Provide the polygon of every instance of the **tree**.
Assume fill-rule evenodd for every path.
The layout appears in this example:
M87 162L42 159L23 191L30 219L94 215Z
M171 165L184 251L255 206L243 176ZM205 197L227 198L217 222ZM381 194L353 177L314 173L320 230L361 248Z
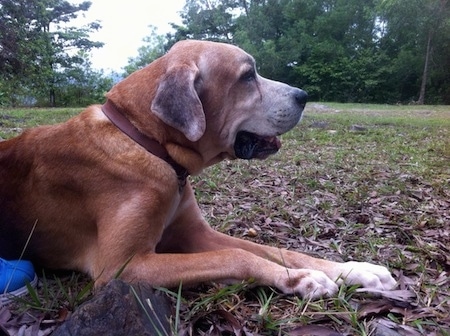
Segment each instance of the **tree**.
M39 96L46 95L50 106L56 106L56 88L62 77L61 74L84 61L84 58L78 56L77 50L88 51L93 48L100 48L103 44L99 42L94 42L89 39L89 33L100 28L100 24L96 22L90 23L84 27L78 28L69 25L70 21L76 18L80 12L89 10L91 3L87 1L74 5L64 0L2 0L0 7L0 64L0 72L3 78L1 85L7 88L11 103L16 104L21 96L28 95Z
M80 49L76 56L83 60L83 62L74 63L71 67L66 69L59 77L54 89L56 94L59 98L58 106L85 106L96 103L104 100L105 94L111 87L113 84L113 80L112 76L107 76L100 70L93 70L90 62L88 53Z
M125 72L124 76L128 75L135 71L144 67L159 57L163 55L166 51L165 42L166 44L166 39L162 36L157 34L157 29L155 26L149 25L150 35L143 38L143 42L146 43L138 49L138 56L128 59L128 64L124 68Z
M241 15L235 19L236 24L233 42L246 50L254 56L257 61L258 69L264 76L279 80L286 80L288 74L292 69L288 68L289 59L284 51L284 46L281 42L281 38L284 34L284 30L286 23L283 11L289 0L246 1L241 1Z
M427 33L426 51L425 52L423 73L422 76L421 87L418 100L418 104L424 105L425 97L427 83L429 78L429 70L430 60L432 56L433 46L435 42L436 36L438 34L442 31L442 26L449 23L448 20L448 14L450 14L448 4L448 0L433 0L435 1L427 0L426 6L428 13L425 25ZM444 20L447 19L447 22Z
M34 28L34 13L36 10L35 2L31 0L19 2L12 0L3 0L0 5L0 79L5 101L9 101L14 105L18 96L20 96L26 87L32 84L31 74L39 69L33 56L37 52L40 42L34 43L40 39L40 34Z
M389 72L387 57L379 45L378 38L379 27L376 18L376 1L342 0L330 1L321 1L297 1L290 4L288 14L293 22L285 39L292 42L298 39L304 41L299 54L301 56L295 61L294 70L297 75L295 84L300 85L308 91L312 99L341 101L346 102L368 102L385 101L387 94L383 88L387 83L386 77ZM301 25L297 24L294 14L300 12L304 12Z
M233 10L238 7L238 0L186 0L183 12L181 16L183 20L184 27L182 26L172 25L177 31L174 37L175 41L188 38L193 39L201 39L226 42L231 42L234 30L233 19Z
M382 0L380 8L387 22L388 31L386 37L397 52L399 57L405 53L404 49L409 50L413 53L423 55L421 59L422 66L419 92L417 102L424 105L427 85L430 80L430 68L433 55L436 51L439 55L448 55L448 47L450 40L450 8L448 0ZM416 67L420 66L418 62L414 60ZM447 69L446 74L450 75Z
M192 0L187 2L183 16L185 26L178 30L178 37L204 38L230 42L238 45L254 56L261 74L268 77L306 88L314 99L326 99L348 101L362 101L368 96L370 100L377 99L382 95L377 93L377 86L384 81L380 78L387 71L383 64L387 57L378 54L374 42L377 31L375 19L375 0L366 1L352 0L324 0L320 1L304 0L246 0L222 2L218 5L214 2L208 2L209 6L201 5L205 2ZM222 17L227 23L226 31L214 29L214 20L206 20L201 18L214 16L210 13L216 13L215 17Z
M213 40L236 44L254 56L261 74L293 85L305 88L313 99L338 101L395 103L417 101L422 104L427 94L427 102L450 102L450 20L448 0L246 0L188 0L182 14L183 26L173 26L177 30L168 40L167 47L179 39L192 38Z

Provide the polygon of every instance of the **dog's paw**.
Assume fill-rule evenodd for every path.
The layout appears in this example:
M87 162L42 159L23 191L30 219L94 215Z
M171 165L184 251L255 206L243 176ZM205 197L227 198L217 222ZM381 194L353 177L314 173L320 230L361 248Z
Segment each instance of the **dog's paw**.
M338 285L330 279L324 272L315 270L293 269L285 269L283 274L277 279L279 279L277 287L286 294L298 294L302 297L308 299L315 299L332 296L338 292Z
M380 266L365 262L356 262L353 261L340 264L334 275L337 283L341 283L343 282L349 285L360 285L364 288L382 290L391 290L396 286L396 282L386 267Z

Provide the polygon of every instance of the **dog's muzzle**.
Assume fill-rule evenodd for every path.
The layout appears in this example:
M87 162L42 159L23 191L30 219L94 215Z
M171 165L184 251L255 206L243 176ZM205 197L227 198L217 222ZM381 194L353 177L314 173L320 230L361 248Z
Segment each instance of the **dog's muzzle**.
M234 145L235 157L243 159L264 159L271 155L276 153L281 147L281 141L275 136L265 136L246 130L242 130L237 133ZM291 117L279 123L283 125L280 129L276 130L275 134L282 134L293 128L299 121L307 101L307 93L304 91L296 88L292 88L291 94L292 104L297 112L292 114L293 117Z

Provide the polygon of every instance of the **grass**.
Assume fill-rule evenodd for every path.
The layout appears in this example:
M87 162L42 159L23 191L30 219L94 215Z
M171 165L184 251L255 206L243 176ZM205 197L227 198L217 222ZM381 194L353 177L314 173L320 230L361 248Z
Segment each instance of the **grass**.
M53 124L62 122L79 113L83 109L77 108L55 108L51 109L31 108L21 108L19 109L0 109L0 138L7 139L19 134L23 129L47 124Z
M94 282L80 273L70 272L63 276L47 276L44 272L40 278L40 289L38 290L28 285L29 296L14 298L20 309L46 312L56 314L61 314L61 309L65 312L73 311L83 302L92 295Z
M399 106L322 103L308 105L302 123L282 138L283 148L279 153L265 161L244 161L224 162L209 168L200 176L192 179L202 211L211 224L220 231L261 243L302 251L328 259L368 261L389 266L400 283L399 297L380 297L342 286L338 297L314 301L283 295L274 289L255 287L247 283L233 285L207 284L170 294L177 312L176 323L180 334L208 335L218 333L233 335L245 332L262 335L303 335L310 326L319 326L349 335L374 335L376 330L391 329L399 334L450 335L450 233L450 106ZM36 297L30 296L31 303L20 303L20 309L43 308L54 311L63 307L70 311L89 296L88 279L67 277L55 282L55 286L43 286ZM34 109L30 110L0 110L0 137L10 138L26 127L63 121L81 109L55 109L47 111Z

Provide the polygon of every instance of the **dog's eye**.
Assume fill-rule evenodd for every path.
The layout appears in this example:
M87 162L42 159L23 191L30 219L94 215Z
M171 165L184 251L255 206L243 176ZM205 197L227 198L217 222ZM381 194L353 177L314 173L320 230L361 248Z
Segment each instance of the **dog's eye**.
M246 72L241 76L240 80L244 82L250 82L255 80L256 78L256 74L254 70L255 69L252 69Z

